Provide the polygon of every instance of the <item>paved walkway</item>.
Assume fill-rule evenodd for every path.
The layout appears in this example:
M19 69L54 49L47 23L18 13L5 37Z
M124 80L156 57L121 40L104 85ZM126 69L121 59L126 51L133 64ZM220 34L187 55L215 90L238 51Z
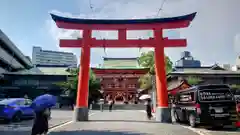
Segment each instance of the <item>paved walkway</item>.
M179 125L167 124L157 123L153 121L146 120L146 115L142 112L131 110L128 111L124 110L126 111L100 112L94 112L96 113L90 116L90 121L88 122L81 122L73 123L60 127L48 134L51 135L95 135L99 134L106 135L161 135L196 135L198 134L194 132Z
M0 124L0 135L30 135L31 133L32 126L33 124L33 120L27 120L18 123L4 124ZM53 128L62 124L68 122L72 120L72 116L73 112L72 111L68 111L64 110L65 111L59 110L52 110L52 118L53 119L49 120L49 127L52 128Z

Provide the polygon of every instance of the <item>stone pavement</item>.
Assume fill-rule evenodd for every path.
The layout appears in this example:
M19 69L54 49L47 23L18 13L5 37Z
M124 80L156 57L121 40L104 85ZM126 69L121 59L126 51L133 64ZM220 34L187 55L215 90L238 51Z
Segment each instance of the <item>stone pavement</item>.
M19 123L4 124L0 124L0 135L30 135L31 127L32 129L33 120L26 120ZM72 120L72 111L64 110L65 111L57 110L52 110L52 118L53 119L49 120L49 126L50 128L55 127L64 123L68 122Z
M146 120L146 118L145 114L137 110L127 110L119 111L121 110L116 110L112 112L105 111L103 112L97 112L94 114L90 116L90 121L88 122L80 122L72 123L56 129L50 133L48 134L51 135L95 135L99 134L106 135L161 135L198 135L198 134L190 130L179 125L167 124L157 123L153 121Z

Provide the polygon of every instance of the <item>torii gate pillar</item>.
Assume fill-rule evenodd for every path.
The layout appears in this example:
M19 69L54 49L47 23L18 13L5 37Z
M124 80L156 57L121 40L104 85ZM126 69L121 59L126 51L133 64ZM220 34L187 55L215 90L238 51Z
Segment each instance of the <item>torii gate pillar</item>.
M187 43L186 44L186 39L173 39L163 38L163 29L171 29L187 27L191 24L189 23L195 18L196 12L188 15L169 18L146 19L128 20L99 20L87 19L67 18L54 15L51 15L53 20L54 20L59 28L83 30L83 38L75 40L60 40L60 47L81 47L82 49L80 65L80 70L78 80L78 85L77 100L76 104L74 120L77 121L88 121L88 84L89 78L90 48L97 47L120 48L129 48L148 47L155 48L155 66L157 93L157 101L156 120L163 123L167 123L171 122L171 116L170 109L168 106L168 96L166 84L165 58L164 51L164 47L185 47ZM118 40L112 40L108 39L104 40L98 40L91 37L92 30L118 30ZM127 30L154 30L154 38L146 39L127 39Z
M76 104L73 120L76 121L87 121L88 119L88 102L89 84L89 76L90 58L90 52L91 36L92 30L86 29L84 30L83 31L83 39L81 53L80 65L79 69L78 82L78 87Z
M172 121L171 118L171 113L170 109L168 105L168 98L166 76L165 66L165 62L164 47L162 47L162 44L164 44L162 36L163 36L163 31L161 30L154 30L154 36L156 44L155 51L155 67L156 85L157 102L156 115L156 121L164 122L168 123Z

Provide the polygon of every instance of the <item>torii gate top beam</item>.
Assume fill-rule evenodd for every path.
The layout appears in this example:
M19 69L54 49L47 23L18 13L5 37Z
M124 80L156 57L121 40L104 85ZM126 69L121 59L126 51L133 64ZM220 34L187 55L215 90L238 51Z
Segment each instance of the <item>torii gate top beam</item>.
M148 19L144 19L116 20L110 20L104 19L106 20L98 19L85 19L71 18L63 17L52 14L51 15L52 18L56 23L59 28L70 29L77 29L81 30L85 29L98 30L118 30L122 29L129 30L139 30L160 29L168 29L181 28L188 27L190 23L194 18L196 14L196 12L194 13L182 16L167 18Z

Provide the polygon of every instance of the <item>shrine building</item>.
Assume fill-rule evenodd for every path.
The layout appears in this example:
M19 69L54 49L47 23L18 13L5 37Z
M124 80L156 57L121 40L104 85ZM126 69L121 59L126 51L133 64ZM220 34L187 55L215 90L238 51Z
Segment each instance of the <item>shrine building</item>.
M104 57L103 60L104 61L102 66L97 68L92 68L93 72L97 75L95 76L100 79L101 83L101 90L105 99L109 98L115 99L116 102L133 102L137 100L138 99L137 94L138 96L137 92L140 86L138 81L141 76L147 73L149 69L147 68L140 67L137 58L108 58Z

